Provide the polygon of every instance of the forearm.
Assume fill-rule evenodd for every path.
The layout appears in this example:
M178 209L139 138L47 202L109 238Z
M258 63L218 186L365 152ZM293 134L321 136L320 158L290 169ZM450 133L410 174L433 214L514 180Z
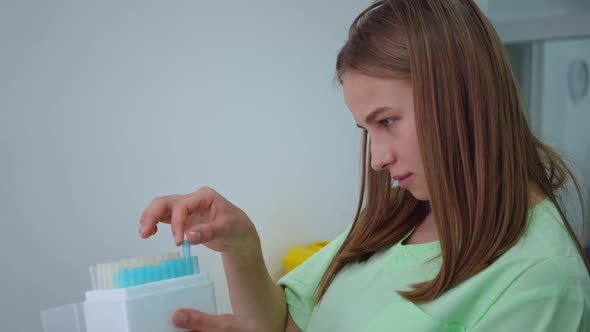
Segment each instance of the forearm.
M233 310L234 314L244 317L253 322L258 330L264 332L285 331L285 324L287 317L287 307L283 289L277 284L272 281L264 262L259 238L256 234L247 250L232 253L224 252L222 257Z

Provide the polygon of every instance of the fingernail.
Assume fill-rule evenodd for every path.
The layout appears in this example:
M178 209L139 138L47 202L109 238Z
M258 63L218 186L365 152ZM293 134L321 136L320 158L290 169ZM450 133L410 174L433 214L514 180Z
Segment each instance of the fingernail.
M183 326L184 325L187 323L189 318L187 314L183 312L178 312L173 316L173 320L174 324Z
M141 233L142 235L143 225L139 225L138 233L141 235Z
M201 236L200 232L196 231L191 231L188 236L189 240L189 242L193 243L193 244L197 243L201 240Z

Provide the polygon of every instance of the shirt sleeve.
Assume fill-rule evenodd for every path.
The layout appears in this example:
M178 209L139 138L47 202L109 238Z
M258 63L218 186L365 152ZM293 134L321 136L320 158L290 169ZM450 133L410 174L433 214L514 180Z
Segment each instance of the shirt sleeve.
M347 236L350 229L350 226L346 231L342 233L317 252L280 279L278 282L284 289L289 312L293 320L302 331L306 330L314 305L314 294L319 283L325 271Z
M468 331L475 332L494 331L577 332L585 332L590 331L590 290L588 286L588 281L583 279L588 277L587 272L578 274L578 277L564 275L559 269L561 268L559 260L567 260L572 258L559 257L539 263L521 275L503 294L475 326Z

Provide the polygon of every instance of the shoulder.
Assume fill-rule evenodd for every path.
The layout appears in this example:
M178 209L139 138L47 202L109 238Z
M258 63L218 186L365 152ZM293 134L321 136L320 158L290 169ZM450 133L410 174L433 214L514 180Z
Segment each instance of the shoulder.
M590 278L582 257L578 251L574 241L569 235L556 207L549 200L545 200L530 211L528 228L522 238L511 248L488 267L443 294L435 303L454 304L449 308L442 310L441 317L449 318L455 316L457 311L465 313L464 322L466 326L470 326L491 311L498 312L498 308L509 308L505 310L521 310L522 306L539 309L546 306L567 304L568 308L582 305L585 311L590 310ZM508 311L503 311L503 315L508 315Z
M524 330L537 331L588 331L590 327L590 280L583 264L579 264L572 256L553 256L529 265L511 280L498 289L496 293L491 295L489 304L481 311L473 316L474 319L467 324L469 331L488 331L492 330L511 331L520 331Z
M486 303L476 317L473 331L487 331L493 328L501 330L522 330L526 328L537 331L587 331L590 326L590 277L583 259L566 229L556 209L552 209L550 205L536 211L537 215L532 215L531 222L525 236L512 248L475 278L480 281L479 288L485 292Z
M529 220L527 230L521 239L509 250L493 264L488 268L491 272L496 271L513 271L514 283L511 287L520 284L524 287L532 288L552 285L558 288L569 285L588 286L590 282L584 261L578 250L574 240L568 232L564 222L555 206L550 200L546 199L529 211Z
M320 250L306 260L280 279L278 283L284 290L289 313L296 325L305 331L314 306L314 296L317 288L325 271L346 238L351 228L350 225L346 230L336 237Z
M518 243L507 252L506 258L513 256L539 261L549 260L553 257L559 256L566 257L580 257L577 248L567 229L566 225L557 208L549 199L546 199L529 211L527 228L525 233Z
M347 228L325 246L291 271L279 280L279 284L285 287L295 284L303 284L309 287L309 292L315 289L328 266L342 245L344 241L350 232L351 226L348 226Z

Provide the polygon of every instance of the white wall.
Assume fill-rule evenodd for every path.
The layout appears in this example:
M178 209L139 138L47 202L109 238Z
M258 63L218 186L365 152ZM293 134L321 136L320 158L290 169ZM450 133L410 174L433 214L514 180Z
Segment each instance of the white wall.
M486 14L494 21L535 18L569 14L584 11L590 10L590 1L584 0L487 0L487 7Z
M484 13L487 13L488 8L489 4L489 0L475 0L475 2Z
M289 246L331 238L351 222L355 211L358 187L360 135L333 80L336 55L356 14L370 2L357 0L289 1L260 0L252 1L105 1L83 2L71 0L40 1L18 0L0 2L0 155L0 207L3 219L0 243L3 256L0 278L0 329L4 331L39 331L41 309L83 300L83 292L89 288L88 266L129 257L149 256L175 250L168 226L154 238L141 241L137 234L138 218L143 208L154 196L190 192L205 184L214 187L247 212L259 228L267 264L275 277L281 273L281 260ZM219 312L231 311L219 255L196 246L203 270L215 278Z
M569 66L573 60L580 59L590 65L590 39L580 39L549 41L544 43L541 48L542 56L542 70L543 86L540 95L541 100L540 125L540 133L547 142L558 149L565 155L575 161L574 166L576 174L582 185L588 204L590 197L590 132L588 128L590 124L590 92L579 102L574 102L570 97L568 89L568 74ZM590 223L586 220L584 242L590 245ZM581 219L581 212L572 209L576 220L578 224ZM586 208L590 214L590 204Z

